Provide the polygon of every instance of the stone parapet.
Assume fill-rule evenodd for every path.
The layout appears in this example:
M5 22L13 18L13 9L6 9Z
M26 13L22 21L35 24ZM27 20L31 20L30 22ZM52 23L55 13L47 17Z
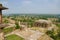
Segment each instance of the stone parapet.
M0 40L4 40L4 33L2 33L4 32L0 33Z

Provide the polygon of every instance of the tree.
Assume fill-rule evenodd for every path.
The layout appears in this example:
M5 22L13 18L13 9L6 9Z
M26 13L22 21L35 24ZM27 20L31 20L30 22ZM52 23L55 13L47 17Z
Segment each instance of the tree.
M45 33L55 40L60 40L60 29L56 30L59 31L57 33L59 34L55 35L54 34L54 30L50 31L48 31Z
M16 27L14 28L19 29L20 27L18 23L19 22L15 22Z
M4 22L4 23L8 23L9 21L5 19Z

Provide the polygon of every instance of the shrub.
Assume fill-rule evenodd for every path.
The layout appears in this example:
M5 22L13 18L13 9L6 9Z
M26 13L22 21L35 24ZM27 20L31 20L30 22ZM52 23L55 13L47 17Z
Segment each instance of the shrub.
M17 21L15 24L16 25L15 28L18 29L21 27L19 25Z

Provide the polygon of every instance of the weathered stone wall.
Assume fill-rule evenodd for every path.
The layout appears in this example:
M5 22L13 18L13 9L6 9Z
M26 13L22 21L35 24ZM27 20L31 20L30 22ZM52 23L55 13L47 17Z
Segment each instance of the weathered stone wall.
M55 40L53 39L47 35L45 34L43 35L42 36L37 39L39 40Z
M0 33L0 40L4 40L4 33L2 33L4 32Z
M42 21L44 20L39 20L41 21L36 21L34 24L34 26L39 27L51 27L51 23L52 24L50 21L46 20Z

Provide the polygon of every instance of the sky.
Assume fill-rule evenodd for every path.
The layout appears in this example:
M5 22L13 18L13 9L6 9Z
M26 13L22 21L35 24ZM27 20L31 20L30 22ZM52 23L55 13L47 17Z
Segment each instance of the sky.
M0 3L4 4L2 5L9 8L8 10L3 11L3 13L31 13L35 14L36 13L41 14L42 12L42 14L46 13L51 14L55 14L60 13L60 0L0 0Z

